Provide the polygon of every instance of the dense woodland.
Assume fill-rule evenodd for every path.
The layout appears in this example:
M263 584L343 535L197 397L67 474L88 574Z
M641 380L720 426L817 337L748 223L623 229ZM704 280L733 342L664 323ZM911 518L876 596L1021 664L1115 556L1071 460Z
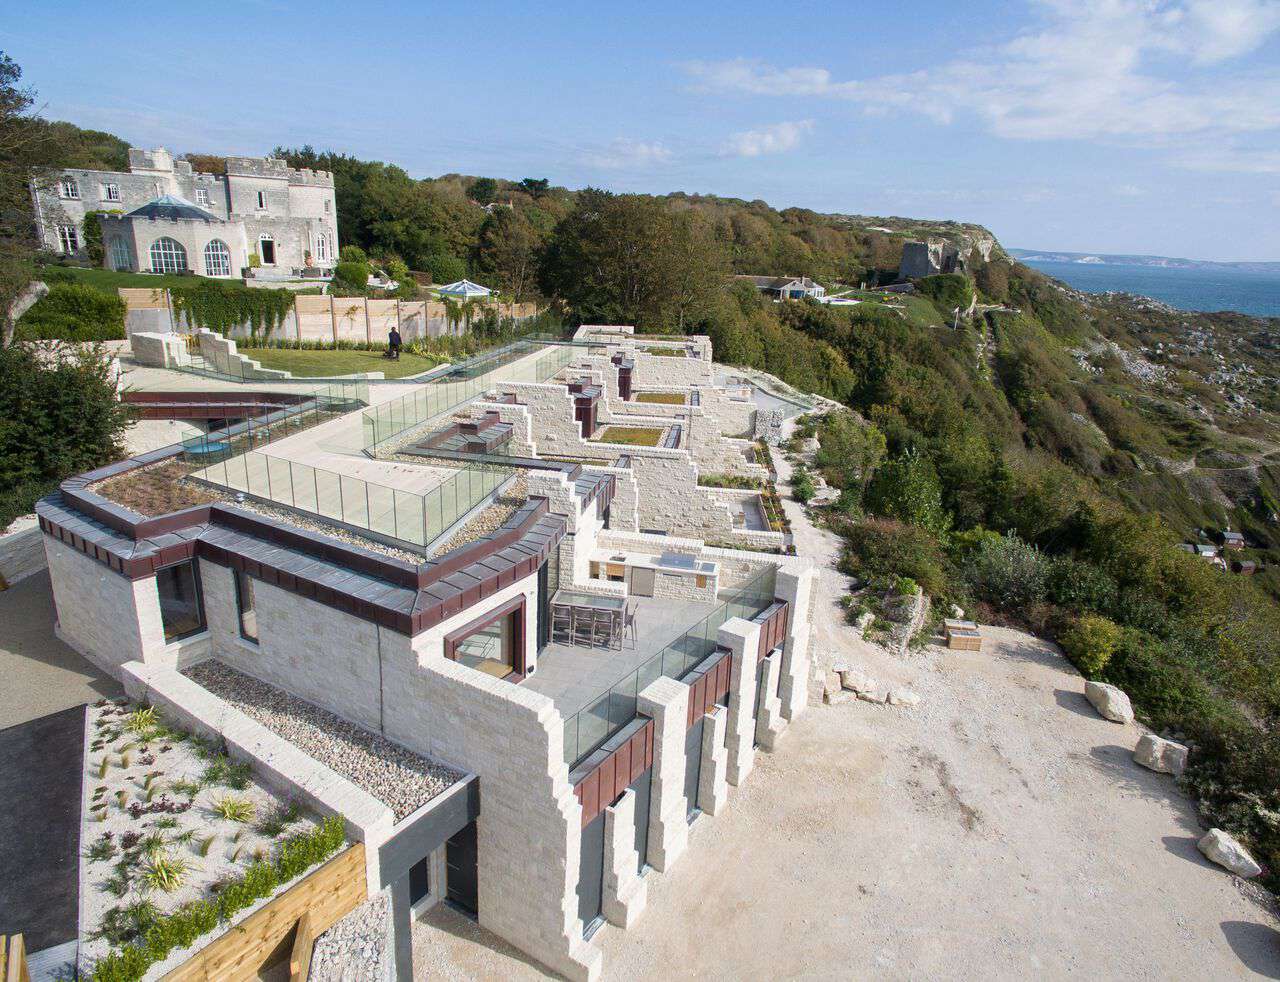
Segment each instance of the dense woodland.
M304 148L276 150L294 165L334 171L341 239L358 250L343 257L428 272L437 283L468 275L513 297L550 304L570 322L632 323L646 333L708 333L720 361L764 369L797 387L839 401L850 410L809 425L822 441L817 467L842 494L823 518L847 540L846 569L877 594L918 583L945 610L953 602L1058 638L1083 672L1122 685L1147 723L1194 745L1185 782L1209 820L1245 837L1271 872L1280 868L1280 606L1280 581L1271 570L1252 580L1225 573L1176 548L1177 541L1231 523L1246 530L1256 559L1280 564L1280 491L1263 457L1280 448L1273 323L1230 315L1188 315L1122 298L1086 298L992 250L988 261L974 260L965 276L930 277L910 297L862 291L894 276L904 239L932 233L961 241L983 231L969 226L773 209L762 202L676 194L658 197L552 187L546 179L414 178L397 166ZM29 123L31 160L118 167L124 142L64 124ZM864 302L852 308L766 301L731 273L807 274ZM1215 349L1251 365L1247 379L1228 390ZM19 233L11 214L4 235L12 272ZM40 481L46 474L33 464L15 478ZM217 170L219 157L202 156L198 166Z

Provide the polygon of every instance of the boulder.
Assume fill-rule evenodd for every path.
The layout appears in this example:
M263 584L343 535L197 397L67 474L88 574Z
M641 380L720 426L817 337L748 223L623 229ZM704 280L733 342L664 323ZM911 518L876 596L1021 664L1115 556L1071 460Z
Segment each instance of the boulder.
M876 681L858 669L845 669L840 672L841 688L855 692L864 692L876 688Z
M1154 771L1171 774L1175 777L1180 776L1186 765L1188 750L1187 746L1150 734L1141 737L1133 753L1133 758L1137 763Z
M1133 721L1134 717L1129 698L1123 691L1113 685L1086 680L1085 689L1085 696L1101 716L1112 721L1125 724Z
M824 701L829 705L841 705L856 701L857 697L854 693L848 691L824 692Z
M873 688L866 691L859 691L857 694L858 699L876 704L884 704L888 702L889 698L889 694L887 690L880 688Z
M1213 828L1198 841L1198 848L1208 859L1224 867L1243 878L1250 878L1256 876L1261 872L1261 868L1242 845L1230 834L1221 829Z
M889 693L888 700L891 705L906 707L914 707L920 704L920 696L912 690L903 688L893 690Z

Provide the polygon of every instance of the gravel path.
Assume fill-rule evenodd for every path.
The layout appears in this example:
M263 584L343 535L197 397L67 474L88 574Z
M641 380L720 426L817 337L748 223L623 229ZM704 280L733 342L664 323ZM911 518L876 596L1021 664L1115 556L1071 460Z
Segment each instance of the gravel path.
M390 982L393 956L389 949L389 906L385 894L379 894L352 911L317 938L310 967L309 982Z
M398 822L461 778L462 774L430 761L307 702L211 659L186 670L188 677L349 780L391 808Z

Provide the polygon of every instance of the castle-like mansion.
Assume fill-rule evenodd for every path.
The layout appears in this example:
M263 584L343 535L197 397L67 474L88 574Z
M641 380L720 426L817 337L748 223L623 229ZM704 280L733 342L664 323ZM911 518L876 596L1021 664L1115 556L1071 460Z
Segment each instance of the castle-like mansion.
M62 255L86 257L85 216L97 212L100 218L105 266L110 269L162 273L190 272L211 277L238 277L246 267L255 267L258 275L292 276L306 268L331 268L336 261L339 245L333 180L330 172L291 168L283 159L227 157L226 174L196 173L188 161L174 159L166 149L145 150L130 148L128 173L67 168L53 184L32 187L35 211L45 248Z

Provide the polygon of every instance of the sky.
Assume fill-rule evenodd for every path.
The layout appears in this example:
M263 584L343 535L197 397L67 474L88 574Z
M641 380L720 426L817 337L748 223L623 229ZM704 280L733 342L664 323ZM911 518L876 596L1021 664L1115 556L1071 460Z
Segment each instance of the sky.
M54 17L43 4L14 4L5 15L0 47L19 63L46 116L112 132L137 145L187 152L262 155L276 146L306 145L399 164L417 178L453 172L651 193L711 193L821 211L967 221L986 225L1006 246L1083 252L1156 254L1202 259L1280 259L1280 0L1065 0L815 4L651 2L645 3L289 3L273 0L197 5L61 1Z

